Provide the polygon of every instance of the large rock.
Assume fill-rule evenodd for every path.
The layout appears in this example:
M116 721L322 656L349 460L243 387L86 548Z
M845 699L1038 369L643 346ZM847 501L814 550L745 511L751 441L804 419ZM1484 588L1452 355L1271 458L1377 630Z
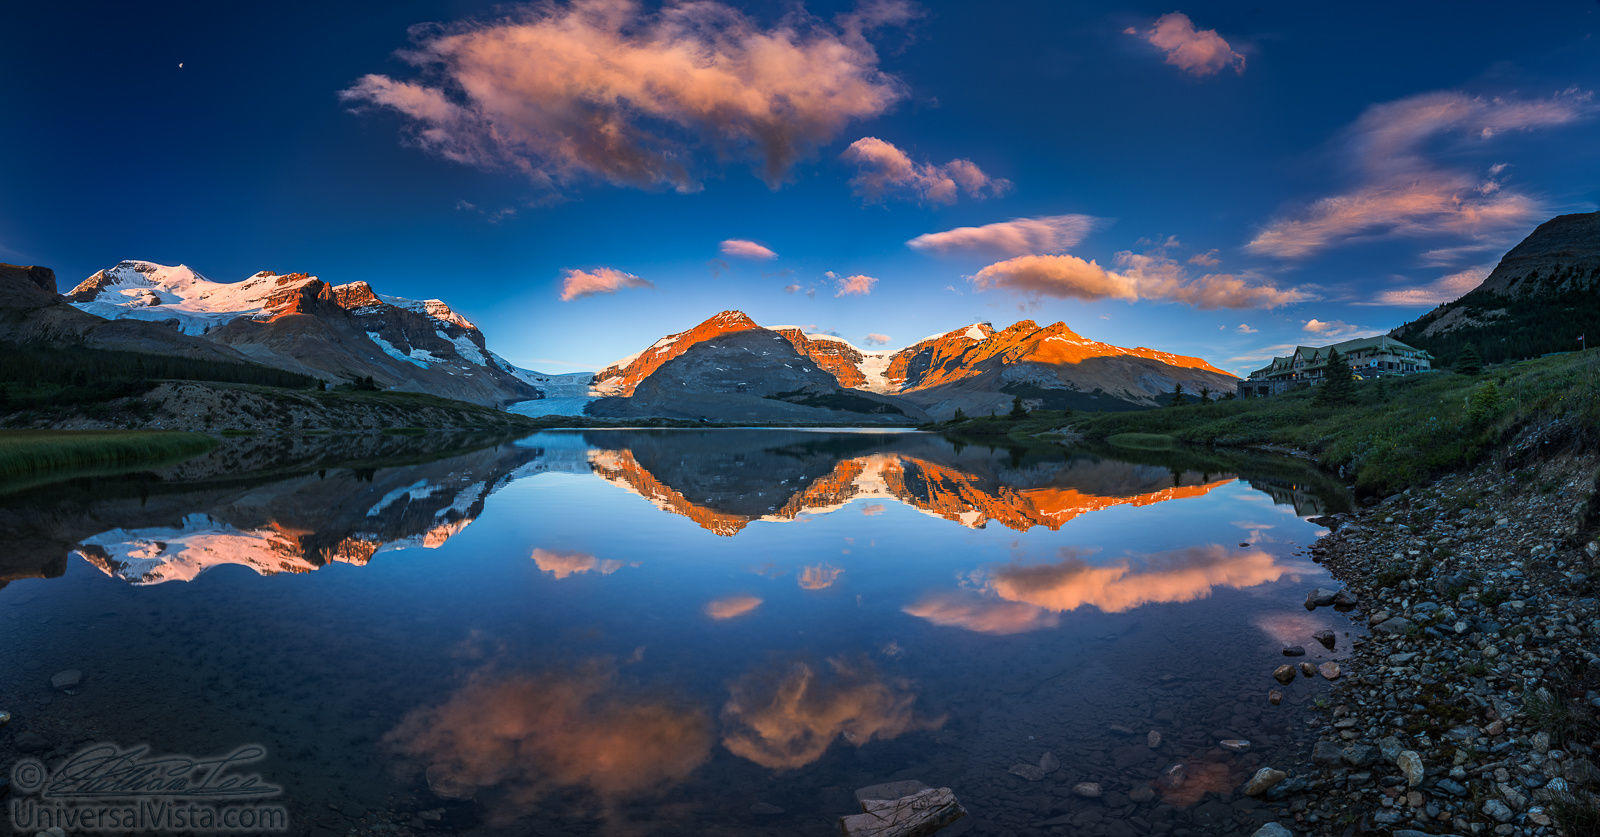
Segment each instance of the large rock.
M1401 635L1409 633L1415 628L1414 623L1404 617L1394 616L1373 626L1372 629L1375 633L1393 635Z
M847 837L921 837L932 834L965 816L966 812L949 788L931 788L895 799L869 799L861 801L863 813L842 817L839 822L840 828Z
M1268 767L1261 767L1246 783L1243 788L1243 793L1248 796L1258 796L1266 792L1287 778L1287 774L1283 771Z

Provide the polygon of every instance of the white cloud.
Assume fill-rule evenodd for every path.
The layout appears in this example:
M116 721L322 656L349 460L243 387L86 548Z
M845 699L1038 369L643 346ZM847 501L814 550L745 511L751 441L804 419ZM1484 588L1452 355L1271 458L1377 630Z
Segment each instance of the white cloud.
M966 226L920 235L907 242L908 246L921 251L942 254L969 252L1006 256L1061 253L1081 242L1098 222L1093 216L1078 214L1058 215L1020 218L978 226Z
M943 164L919 163L893 144L875 137L864 137L851 144L841 156L857 167L857 173L850 181L855 193L869 201L881 201L892 195L904 195L925 203L938 204L952 204L962 195L979 198L1002 194L1010 189L1010 181L992 177L969 160L955 159Z
M1236 328L1236 332L1244 334L1253 334L1258 332L1258 329L1254 328L1247 324L1241 323Z
M1303 322L1302 331L1327 339L1351 339L1359 337L1375 336L1384 332L1379 330L1363 327L1337 320L1325 321L1315 318Z

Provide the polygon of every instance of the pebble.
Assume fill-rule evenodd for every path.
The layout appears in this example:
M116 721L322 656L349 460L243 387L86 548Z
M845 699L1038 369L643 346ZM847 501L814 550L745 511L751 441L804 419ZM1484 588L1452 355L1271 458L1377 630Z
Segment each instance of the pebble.
M1282 649L1283 656L1290 657L1297 657L1304 656L1306 652L1304 647L1299 645L1287 646Z
M1341 670L1337 662L1328 661L1323 663L1318 666L1319 673L1327 680L1335 680L1340 676Z
M1081 798L1092 799L1102 798L1103 793L1103 788L1099 783L1091 782L1081 782L1073 786L1073 794Z
M1147 735L1146 740L1147 746L1151 749L1155 749L1160 747L1162 742L1162 736L1160 732L1152 729Z
M1279 683L1286 685L1292 682L1296 676L1295 668L1291 665L1285 664L1275 668L1272 675Z
M1294 837L1292 831L1276 822L1269 822L1252 833L1251 837Z
M1404 750L1396 756L1395 763L1405 778L1409 787L1416 787L1423 780L1425 772L1422 760L1419 754L1412 750Z
M1330 650L1334 650L1336 643L1336 636L1333 631L1325 629L1314 634L1313 639L1320 643L1326 648Z
M1251 742L1245 739L1224 739L1219 742L1219 746L1223 749L1230 752L1239 753L1247 752L1251 747Z
M50 682L53 688L60 690L68 690L77 687L81 682L83 677L81 671L74 669L59 672L52 676Z

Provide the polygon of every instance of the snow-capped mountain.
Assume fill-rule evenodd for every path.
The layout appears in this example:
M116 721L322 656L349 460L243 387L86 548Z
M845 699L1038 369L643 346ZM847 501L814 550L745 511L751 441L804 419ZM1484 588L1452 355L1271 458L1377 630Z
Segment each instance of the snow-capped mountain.
M259 363L311 375L336 383L368 375L386 388L429 393L493 406L542 397L541 381L552 377L516 367L489 350L479 328L439 299L414 300L377 293L366 281L333 286L310 274L261 271L239 282L215 282L184 265L172 267L141 261L125 261L91 275L65 296L70 303L84 312L107 318L172 324L178 331L225 345Z
M762 327L740 311L724 311L687 330L664 337L642 352L611 365L596 375L596 395L628 397L666 365L696 349L728 342L730 335L751 331L775 333L815 368L828 373L841 388L887 396L943 418L960 409L971 414L1007 409L1017 395L1036 406L1111 409L1153 405L1180 383L1188 393L1231 391L1235 378L1202 359L1141 347L1127 348L1084 338L1060 322L1042 326L1025 319L999 331L987 323L976 323L929 337L896 351L865 351L833 335L807 333L795 326ZM733 374L751 355L724 351L709 361L717 371ZM692 397L695 382L678 382L684 399ZM745 377L754 386L754 375Z

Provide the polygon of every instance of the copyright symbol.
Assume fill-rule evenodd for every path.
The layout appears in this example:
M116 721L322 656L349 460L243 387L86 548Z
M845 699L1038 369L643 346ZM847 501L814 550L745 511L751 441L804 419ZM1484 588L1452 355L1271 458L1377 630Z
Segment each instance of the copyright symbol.
M20 760L13 767L11 773L11 781L14 788L24 793L31 793L42 788L48 779L49 773L40 761L30 758Z

